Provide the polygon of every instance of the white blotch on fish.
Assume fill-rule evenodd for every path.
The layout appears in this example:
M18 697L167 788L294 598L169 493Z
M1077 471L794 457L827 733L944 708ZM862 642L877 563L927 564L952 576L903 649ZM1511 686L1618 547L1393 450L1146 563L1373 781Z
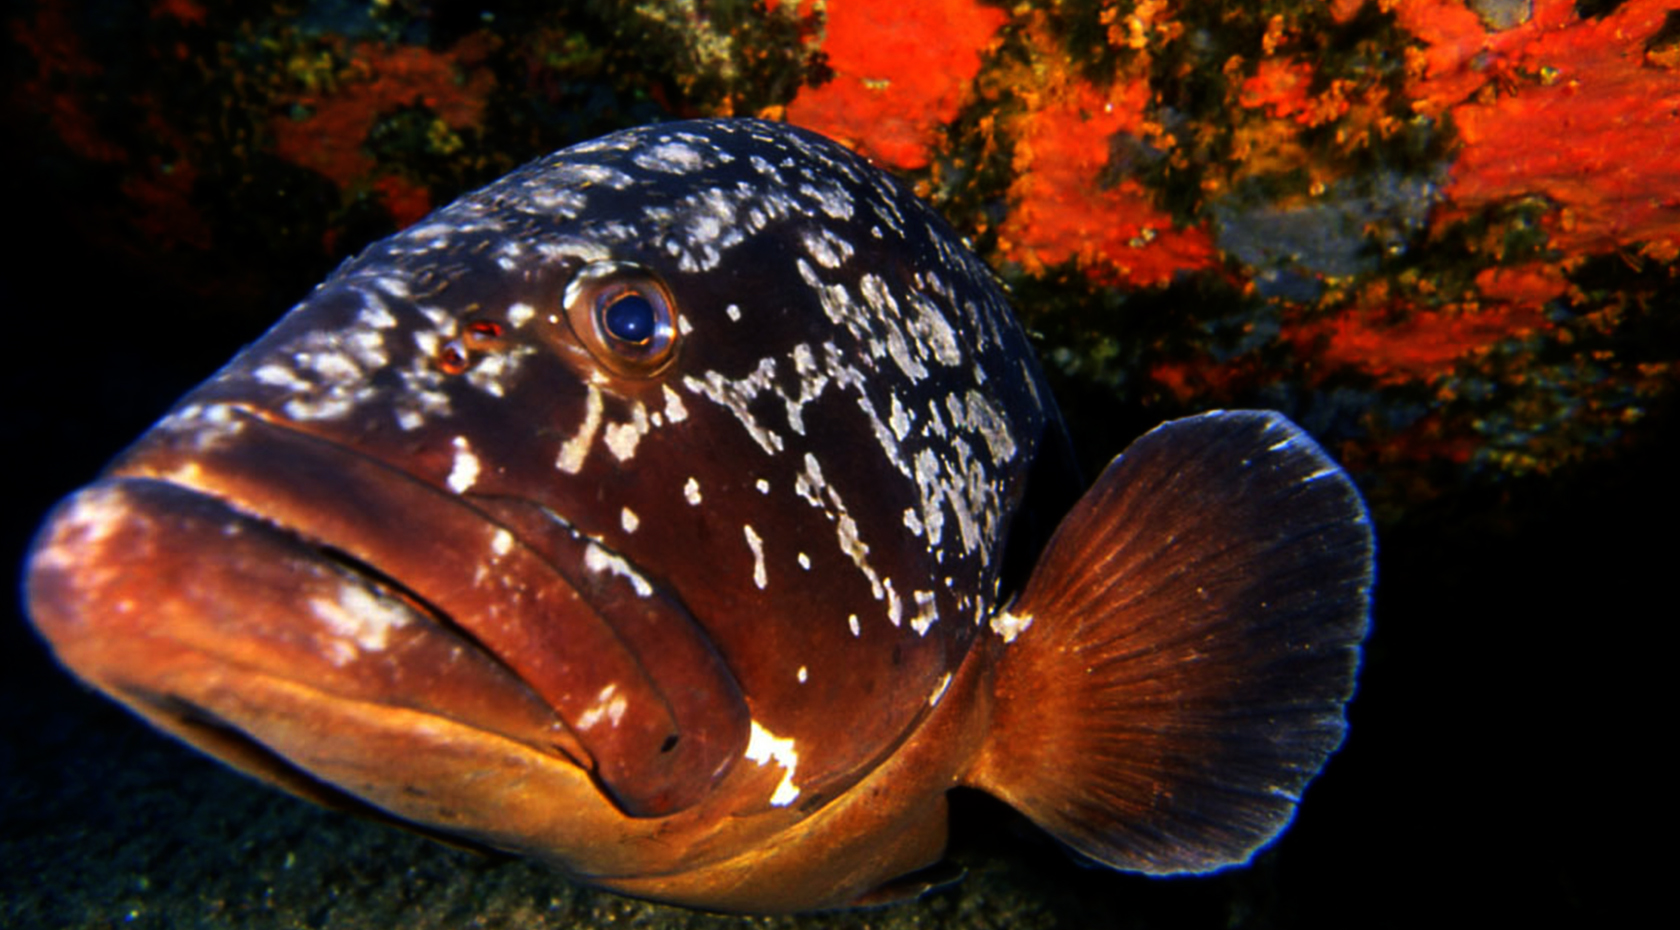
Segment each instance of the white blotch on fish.
M798 797L800 790L794 782L794 778L799 759L794 740L790 738L778 738L755 719L751 723L750 739L744 757L762 767L772 761L784 769L783 777L770 796L769 802L772 806L785 807Z
M767 587L767 575L764 556L763 540L750 524L743 526L745 539L753 555L754 563L752 578L756 587L762 590Z
M576 474L581 471L601 423L603 405L601 392L597 386L590 384L587 388L584 417L575 434L563 443L556 461L556 469L569 474Z
M471 449L468 439L464 436L456 436L452 441L454 455L451 470L446 479L446 485L457 494L463 494L476 483L480 470L480 462Z
M335 598L313 597L308 601L312 612L335 638L328 646L328 660L340 666L357 656L358 651L380 651L386 648L391 631L406 626L412 616L409 609L398 599L370 589L362 584L346 581L341 583Z
M628 702L626 697L617 693L617 686L614 682L603 687L590 707L580 714L575 724L577 730L588 731L603 721L614 727L618 726L627 709Z
M1011 643L1031 626L1034 618L1031 614L1021 615L1015 615L1006 610L1000 610L991 617L990 629L1007 644Z
M654 592L651 583L637 571L621 556L606 549L593 539L585 548L584 566L593 573L607 572L628 580L639 597L648 597Z

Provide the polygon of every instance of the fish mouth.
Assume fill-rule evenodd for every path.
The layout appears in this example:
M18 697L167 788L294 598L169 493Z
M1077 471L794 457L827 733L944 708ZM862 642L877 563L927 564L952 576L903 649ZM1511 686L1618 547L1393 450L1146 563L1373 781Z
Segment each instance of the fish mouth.
M503 848L525 847L529 824L510 834L495 812L524 804L536 785L553 798L536 817L562 817L561 805L638 818L674 813L696 804L745 746L749 717L731 677L692 618L593 540L516 525L377 459L244 408L232 408L217 434L156 428L113 465L109 475L62 503L35 541L25 583L31 616L62 662L160 727L254 775L332 807L367 805L411 824ZM654 642L682 639L695 666L681 682L661 681ZM507 515L531 510L502 503Z

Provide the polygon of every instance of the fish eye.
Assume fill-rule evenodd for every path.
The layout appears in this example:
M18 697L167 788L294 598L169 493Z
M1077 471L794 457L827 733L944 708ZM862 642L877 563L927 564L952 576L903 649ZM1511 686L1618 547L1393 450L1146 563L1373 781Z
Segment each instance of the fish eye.
M462 326L457 335L440 345L433 358L435 366L445 374L453 376L460 375L471 367L475 355L496 350L501 344L504 329L501 323L488 319L479 318L470 320Z
M603 327L609 338L638 346L646 345L657 331L658 311L646 297L637 292L626 292L606 306L601 315Z
M567 286L563 299L567 319L575 335L598 361L616 374L631 377L652 377L664 369L675 356L680 337L675 304L664 285L648 270L636 265L614 262L596 262L584 267Z

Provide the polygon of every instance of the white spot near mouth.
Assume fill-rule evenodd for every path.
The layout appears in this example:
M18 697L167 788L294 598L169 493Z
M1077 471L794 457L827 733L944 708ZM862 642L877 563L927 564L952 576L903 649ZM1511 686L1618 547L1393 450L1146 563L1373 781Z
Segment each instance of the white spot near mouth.
M592 540L585 549L585 567L592 572L601 572L606 571L624 578L630 582L639 597L649 597L653 591L651 583L631 566L622 556L611 552Z
M859 620L856 614L851 614L848 618L848 622L851 633L855 637L860 636L861 632Z
M762 766L773 761L784 769L783 777L768 801L773 807L785 807L798 797L800 790L793 782L798 762L798 755L793 738L779 738L757 721L752 720L749 744L744 754L746 758Z
M598 694L594 704L580 715L576 722L576 729L587 731L605 719L613 728L618 725L627 708L627 699L622 695L615 694L618 686L614 683L605 686Z
M367 651L381 651L387 646L391 630L402 628L409 622L411 612L400 602L358 584L346 582L340 586L336 599L312 598L309 602L312 612L331 633ZM334 643L328 658L336 665L341 665L356 653L347 643Z
M505 556L512 550L514 541L512 534L506 529L498 528L493 535L491 543L492 552L498 557Z
M801 665L796 672L796 677L799 682L803 684L808 680L808 667Z
M767 578L763 548L763 541L750 524L743 526L745 539L754 556L753 581L760 590L767 588Z
M123 521L130 519L134 513L126 492L119 487L96 486L74 495L64 513L49 524L52 529L49 542L38 549L33 558L35 568L59 570L80 566L84 563L98 564L101 560L95 550L103 545Z
M691 506L698 506L702 501L702 496L700 488L696 478L688 477L683 489L684 498Z
M480 472L480 462L471 450L468 440L463 436L456 436L452 441L455 451L451 471L446 480L447 486L457 494L465 493L475 483Z
M245 423L235 407L229 404L216 403L207 405L191 404L167 415L156 424L157 428L170 431L192 433L191 440L194 449L201 452L211 449L226 439L239 435L244 429Z
M634 533L639 525L639 518L630 508L624 507L621 511L621 525L626 533Z

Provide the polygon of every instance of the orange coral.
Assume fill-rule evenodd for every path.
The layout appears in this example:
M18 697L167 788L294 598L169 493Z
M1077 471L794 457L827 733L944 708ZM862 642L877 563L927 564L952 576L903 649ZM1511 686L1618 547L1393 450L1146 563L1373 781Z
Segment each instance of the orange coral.
M154 18L170 17L184 23L200 26L206 25L207 13L203 6L193 0L160 0L152 9L150 15Z
M353 49L349 66L332 91L299 95L295 101L314 110L305 120L278 117L271 123L277 154L288 161L318 171L346 189L364 178L375 169L374 158L363 149L367 134L381 114L405 105L426 105L453 129L468 128L479 121L494 78L484 69L473 69L460 79L454 57L412 45L387 48L364 42Z
M121 189L135 225L154 241L174 247L183 245L198 250L210 249L213 241L213 229L192 203L191 196L199 171L189 162L182 160L166 166L153 157L142 171L130 172L121 183Z
M1151 193L1131 177L1106 187L1102 179L1109 160L1111 138L1121 131L1143 136L1152 132L1144 116L1151 89L1143 80L1120 83L1106 92L1080 80L1060 89L1049 89L1036 101L1039 105L1021 118L1016 134L1015 161L1016 179L1009 192L1014 205L999 231L999 248L1005 258L1019 263L1030 272L1073 259L1097 282L1148 286L1168 283L1176 272L1208 267L1216 255L1211 236L1202 227L1176 228L1171 215L1155 206Z
M1540 307L1532 303L1518 302L1427 309L1413 305L1355 307L1336 315L1292 327L1288 336L1305 355L1316 359L1325 370L1352 369L1366 373L1382 385L1394 385L1421 380L1427 381L1452 369L1457 363L1507 339L1550 327Z
M375 180L372 185L379 195L381 201L399 227L407 227L423 217L431 210L430 194L426 188L398 175L385 175Z
M95 162L120 163L128 160L128 152L105 136L87 109L81 94L65 85L98 78L105 70L88 56L65 9L58 5L47 4L36 10L32 18L15 20L9 23L13 41L30 52L36 63L36 74L26 79L20 79L13 93L16 100L28 102L23 108L48 113L54 135L78 157Z
M1353 83L1345 80L1334 81L1326 91L1318 95L1308 94L1314 75L1314 68L1310 63L1286 58L1269 58L1260 62L1257 73L1243 83L1240 97L1242 105L1249 108L1265 107L1268 113L1275 118L1292 120L1302 126L1313 127L1330 122L1347 114L1350 106L1346 95Z
M1440 212L1437 223L1450 223L1487 205L1529 195L1542 195L1556 206L1548 227L1554 247L1568 251L1605 251L1634 242L1680 236L1680 185L1676 185L1676 153L1680 151L1680 71L1647 65L1644 43L1659 30L1672 5L1668 0L1630 0L1600 20L1579 20L1570 0L1535 0L1532 19L1520 26L1493 34L1455 0L1421 0L1396 7L1402 22L1429 45L1414 87L1420 111L1449 109L1462 141L1445 194L1450 207Z
M1477 437L1458 428L1445 416L1438 412L1431 412L1404 430L1389 436L1373 450L1365 453L1364 457L1375 460L1364 466L1374 471L1379 461L1398 464L1443 460L1462 466L1471 461L1480 445ZM1434 495L1428 491L1428 483L1421 478L1411 477L1412 493L1426 499ZM1406 471L1396 473L1406 481Z
M1533 17L1524 27L1490 34L1476 14L1461 0L1407 0L1391 4L1399 24L1425 44L1422 50L1408 49L1409 95L1419 113L1435 115L1466 98L1489 79L1485 63L1499 59L1519 37L1527 36L1535 26Z
M929 151L943 124L953 119L981 63L981 53L1008 17L1002 11L967 0L928 0L922 3L899 0L829 0L824 48L835 77L823 86L803 89L785 110L788 120L835 138L888 165L906 170L927 165Z
M1179 403L1188 404L1212 398L1226 398L1234 396L1245 384L1254 380L1257 375L1257 367L1251 359L1222 364L1205 355L1190 361L1169 361L1156 363L1149 368L1149 378L1156 384L1170 392Z
M1569 291L1569 282L1557 265L1536 263L1519 267L1491 267L1482 270L1476 277L1477 287L1484 299L1491 301L1532 305L1538 306Z

